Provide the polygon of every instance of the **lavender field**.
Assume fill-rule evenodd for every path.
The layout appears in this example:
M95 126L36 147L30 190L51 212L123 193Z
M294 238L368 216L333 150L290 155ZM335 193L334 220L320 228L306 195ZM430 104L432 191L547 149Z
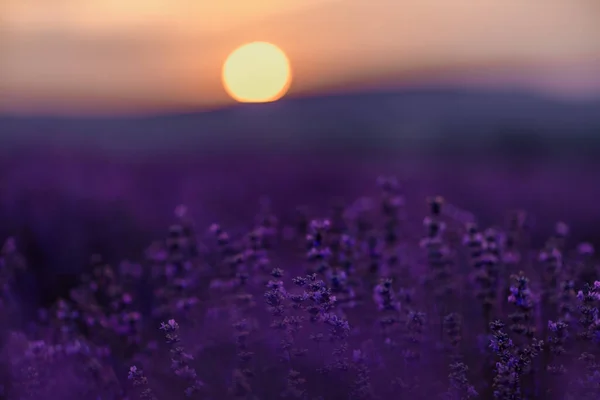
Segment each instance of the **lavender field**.
M0 260L2 337L1 378L2 396L9 399L244 399L269 400L284 397L300 399L600 399L600 281L596 248L600 239L598 140L591 135L598 123L592 108L552 111L553 125L543 130L544 106L529 106L530 120L511 112L449 123L441 112L429 117L445 132L458 129L457 140L403 136L390 142L391 122L365 110L360 121L347 119L353 106L336 102L337 118L314 117L309 128L305 111L270 111L246 126L244 132L263 129L266 134L235 144L227 134L203 142L189 133L209 128L225 131L224 123L198 124L191 116L164 121L128 123L6 122L0 159ZM310 145L287 145L275 135L281 131L292 137L302 126L314 136ZM319 140L319 129L331 131L337 140ZM296 114L299 127L289 128L284 119ZM153 126L156 131L144 139L141 126ZM509 141L491 133L510 130ZM89 128L95 136L73 138ZM360 137L357 126L374 136ZM103 125L114 132L102 136ZM463 103L465 119L471 110ZM486 140L472 133L487 133Z

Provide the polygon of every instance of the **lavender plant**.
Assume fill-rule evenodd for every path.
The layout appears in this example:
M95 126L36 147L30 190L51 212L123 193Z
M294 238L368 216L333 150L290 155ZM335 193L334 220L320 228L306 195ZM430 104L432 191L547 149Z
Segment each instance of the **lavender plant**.
M391 398L414 398L530 400L600 399L600 362L597 357L600 334L600 290L598 262L591 243L574 244L567 223L558 223L545 244L538 248L531 239L530 215L520 211L510 213L505 228L482 225L439 196L430 199L425 217L411 205L401 183L392 177L378 179L375 191L353 202L337 201L333 207L321 207L318 219L307 207L277 216L269 199L262 199L255 219L246 225L211 224L205 231L193 220L191 208L179 206L163 238L150 245L138 260L107 260L95 254L74 288L32 317L20 309L19 275L27 270L26 253L19 252L18 237L8 238L0 253L0 313L2 324L0 370L1 397L9 399L44 399L151 400L183 398L261 400L285 397L306 400L328 399L367 400ZM477 346L478 340L486 343L485 349Z

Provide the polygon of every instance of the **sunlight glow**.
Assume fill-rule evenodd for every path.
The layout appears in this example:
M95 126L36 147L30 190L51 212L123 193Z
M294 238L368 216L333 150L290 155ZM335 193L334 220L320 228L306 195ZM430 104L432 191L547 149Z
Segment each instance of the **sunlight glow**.
M230 54L223 65L222 76L224 86L228 94L238 102L250 102L255 103L276 101L285 95L291 83L291 70L290 63L286 55L279 47L267 42L252 42L239 47Z

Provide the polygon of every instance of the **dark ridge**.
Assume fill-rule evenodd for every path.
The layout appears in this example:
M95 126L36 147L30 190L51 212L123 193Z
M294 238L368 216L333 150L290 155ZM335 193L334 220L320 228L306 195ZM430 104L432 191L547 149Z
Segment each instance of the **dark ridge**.
M190 154L247 149L299 152L332 151L378 154L382 151L464 151L500 149L529 146L538 150L570 152L591 151L600 145L600 100L570 102L525 92L480 91L461 89L413 89L393 92L360 93L289 99L275 103L255 105L239 105L208 112L145 116L94 117L0 116L1 143L5 150L25 149L43 145L49 148L75 147L81 151L105 151L130 157L139 154Z

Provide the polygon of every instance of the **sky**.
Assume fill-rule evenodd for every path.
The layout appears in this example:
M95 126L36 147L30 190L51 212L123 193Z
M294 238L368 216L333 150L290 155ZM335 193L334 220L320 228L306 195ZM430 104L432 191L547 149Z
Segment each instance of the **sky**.
M106 113L217 107L231 102L222 86L220 77L223 62L230 51L242 44L258 40L269 41L281 47L289 56L294 74L290 95L322 93L341 88L452 81L483 86L522 86L564 95L600 95L600 3L595 0L166 0L0 0L0 112L93 112Z

